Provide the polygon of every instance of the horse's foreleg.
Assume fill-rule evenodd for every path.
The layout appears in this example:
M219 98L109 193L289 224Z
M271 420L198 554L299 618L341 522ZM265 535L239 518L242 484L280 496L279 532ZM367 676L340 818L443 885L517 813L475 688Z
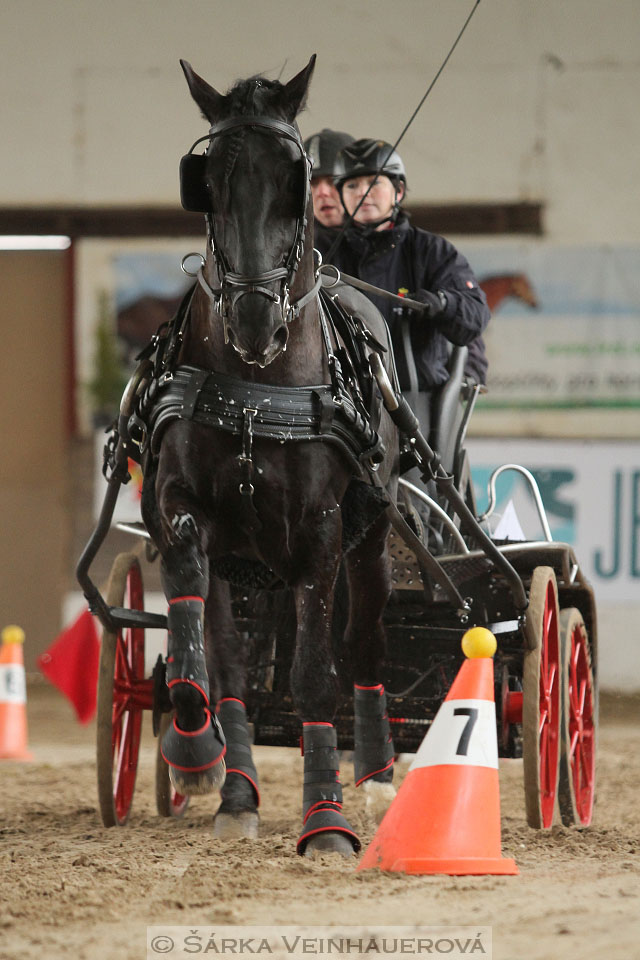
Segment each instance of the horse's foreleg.
M205 654L204 629L204 607L208 589L208 565L195 519L189 512L175 512L172 527L172 535L163 552L162 565L163 586L169 603L168 626L167 682L176 715L162 741L162 754L169 766L171 779L176 789L183 794L209 793L224 781L224 739L219 722L210 710L209 683Z
M380 680L380 667L387 646L382 617L391 589L389 566L386 551L388 525L383 517L372 527L362 543L347 555L346 563L350 600L346 640L350 648L354 667L354 779L357 786L364 785L369 811L377 819L391 800L394 792L391 783L393 776L394 750L387 711L385 690Z
M342 813L342 788L339 777L339 760L336 731L333 722L337 706L338 687L330 640L334 588L339 559L339 549L331 556L327 556L324 564L318 564L312 576L299 582L294 589L297 617L296 649L291 674L291 689L296 710L303 723L304 784L303 793L303 825L297 846L298 854L309 856L316 851L330 851L349 856L360 849L360 841ZM319 559L317 544L314 558Z
M247 647L237 632L232 612L229 584L212 577L205 612L207 663L217 702L216 712L226 738L226 778L221 790L222 801L215 817L214 834L221 838L244 837L257 837L259 820L257 810L259 803L258 775L253 761L250 735L245 708Z

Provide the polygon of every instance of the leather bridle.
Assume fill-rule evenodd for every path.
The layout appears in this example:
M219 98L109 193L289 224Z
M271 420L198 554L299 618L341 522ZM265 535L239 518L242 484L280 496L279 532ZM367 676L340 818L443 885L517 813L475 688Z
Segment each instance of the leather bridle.
M226 255L216 239L213 212L207 213L210 246L214 256L221 285L219 290L213 290L204 276L201 268L198 274L198 281L214 304L225 322L225 334L231 314L240 298L249 293L262 295L281 307L283 321L288 324L298 316L303 307L317 295L321 281L319 276L311 289L293 302L290 298L290 289L303 254L305 233L307 226L307 207L309 202L312 161L306 153L299 131L292 125L274 118L251 116L241 116L227 119L213 125L207 135L198 139L191 148L190 154L199 143L206 141L212 142L216 137L242 127L258 127L293 143L300 153L305 169L303 196L300 212L297 217L293 242L283 265L255 275L242 274L231 270ZM271 287L279 283L279 292Z

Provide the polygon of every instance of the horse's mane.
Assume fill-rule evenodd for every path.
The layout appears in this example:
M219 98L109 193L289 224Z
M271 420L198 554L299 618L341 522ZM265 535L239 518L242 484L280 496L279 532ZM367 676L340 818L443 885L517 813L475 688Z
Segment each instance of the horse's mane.
M276 98L272 95L280 93L284 89L284 85L276 80L270 80L260 75L255 75L249 78L236 81L226 94L225 107L228 111L229 115L236 114L260 113L266 110Z
M236 81L227 93L224 102L227 116L240 115L259 115L269 112L269 108L276 99L278 94L284 89L284 85L278 81L270 80L260 75L255 75L249 78ZM225 182L228 183L245 136L245 129L240 128L229 136L229 144L225 167Z

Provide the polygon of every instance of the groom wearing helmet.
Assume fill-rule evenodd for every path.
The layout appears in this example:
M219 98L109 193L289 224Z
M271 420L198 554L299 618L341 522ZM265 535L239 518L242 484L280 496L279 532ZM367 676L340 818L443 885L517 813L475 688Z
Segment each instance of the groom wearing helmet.
M485 297L467 261L450 242L437 235L411 225L401 206L406 192L406 173L401 157L386 141L362 138L344 147L337 156L334 172L334 181L346 213L352 217L330 261L343 272L394 293L403 292L411 298L423 302L427 308L423 315L412 314L410 337L420 391L430 391L448 380L448 343L470 346L470 353L466 373L478 382L485 382L487 364L481 335L490 317ZM399 308L390 301L370 294L370 298L384 315L390 327L398 360L404 356ZM409 390L408 371L399 363L400 387ZM320 236L316 245L325 257L331 246Z
M333 181L333 174L336 158L341 149L354 142L354 138L346 133L325 128L304 141L304 148L312 162L311 183L311 190L313 201L315 222L315 236L321 234L323 229L334 230L343 224L344 212L340 198ZM333 235L327 234L325 241L332 239Z

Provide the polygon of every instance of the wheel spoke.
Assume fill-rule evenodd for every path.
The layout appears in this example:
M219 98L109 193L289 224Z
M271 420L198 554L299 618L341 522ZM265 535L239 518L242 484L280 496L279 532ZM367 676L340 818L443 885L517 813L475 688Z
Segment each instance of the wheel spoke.
M112 734L111 738L112 750L112 758L119 749L120 742L121 738L121 734L122 730L120 720L116 723L112 723Z
M122 799L122 791L124 771L126 770L130 733L129 734L130 718L128 714L123 721L123 735L121 745L117 759L117 764L114 783L114 795L120 802Z
M590 751L585 751L581 751L578 759L577 768L578 774L583 782L587 785L591 783L593 772L591 759L592 755Z
M129 697L118 697L118 699L114 701L112 715L112 724L114 728L121 724L122 718L129 705Z
M546 771L548 756L548 726L545 724L542 729L540 739L540 772L541 774L540 778L541 784L546 781Z
M115 675L117 679L121 679L130 684L132 675L131 668L128 659L125 641L119 633L116 660L116 666Z
M540 713L539 728L539 736L541 740L543 734L547 727L548 721L548 714L546 710L541 709Z
M582 680L580 684L578 698L578 711L580 716L584 717L587 692L587 684L586 680Z
M541 662L540 669L541 673L541 677L545 677L548 669L548 647L549 623L550 612L547 607L545 609L542 626L542 631Z
M571 637L572 649L569 664L569 668L573 677L577 676L578 670L578 665L580 657L580 639L577 630L574 630Z
M576 730L571 737L569 755L573 764L575 761L574 759L577 754L578 745L580 741L579 732Z

